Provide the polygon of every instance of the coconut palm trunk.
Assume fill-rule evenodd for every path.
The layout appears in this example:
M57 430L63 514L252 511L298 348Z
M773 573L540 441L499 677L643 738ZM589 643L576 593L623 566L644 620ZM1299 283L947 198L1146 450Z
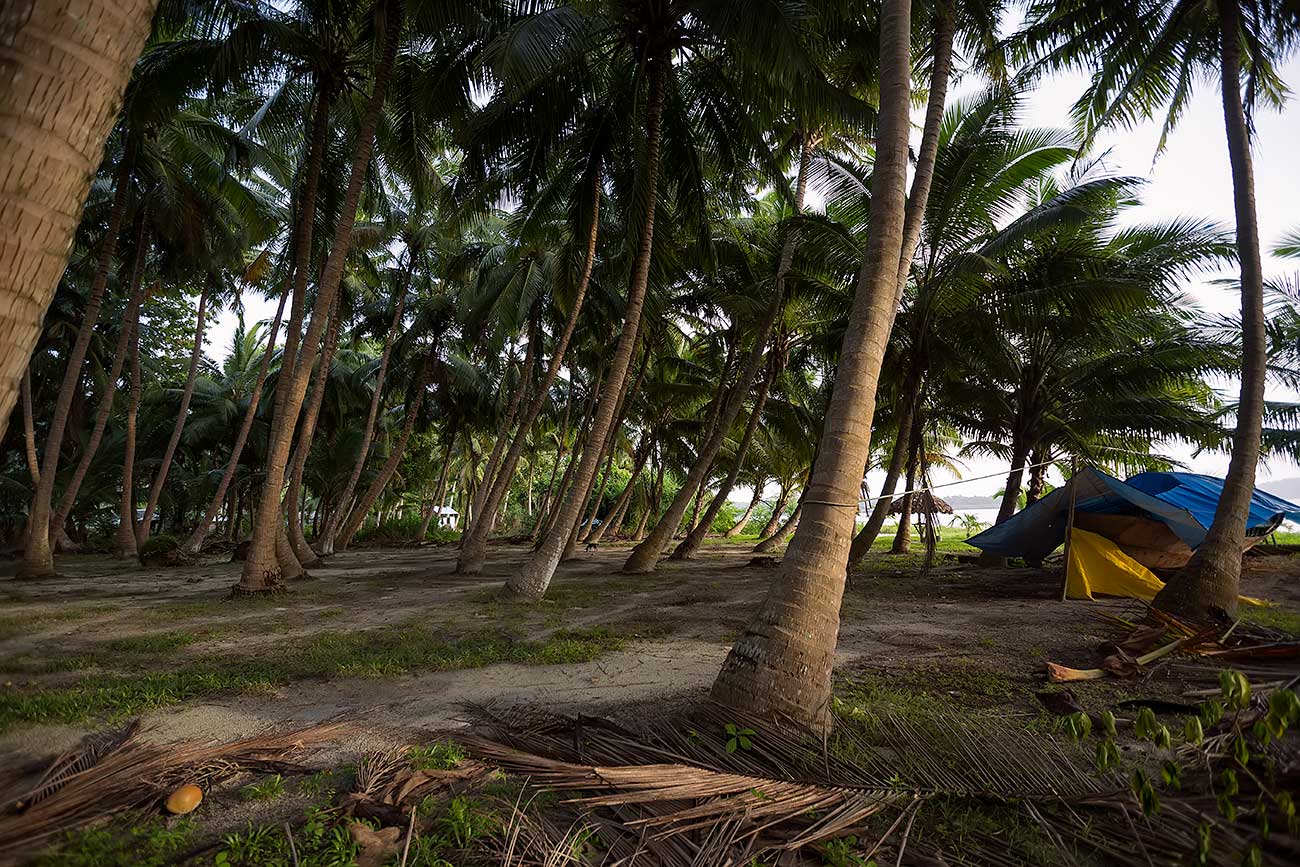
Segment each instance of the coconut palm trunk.
M137 530L137 544L142 547L149 537L151 525L187 420L189 406L192 399L201 359L209 296L210 284L206 281L198 302L195 333L189 366L176 419L157 472L151 485L144 514Z
M328 383L343 318L340 301L340 296L336 295L326 332L323 347L317 363L297 438L297 447L293 453L290 469L290 481L285 498L286 508L286 532L295 556L304 570L321 565L319 557L306 541L303 531L300 503L303 495L303 477Z
M765 483L764 479L756 479L754 493L746 510L735 524L725 532L724 538L731 539L740 536L750 521L754 512L761 501Z
M422 368L414 396L406 407L406 417L400 434L387 459L343 527L337 540L338 550L346 549L361 526L367 514L384 491L398 467L413 433L425 392L432 376L435 353L431 348Z
M393 345L402 321L406 297L413 268L413 258L408 252L408 260L390 327L387 332L375 381L362 438L352 470L339 501L344 504L351 502L367 461L374 434ZM321 557L331 555L334 550L334 539L343 510L341 507L327 520L318 540L319 553Z
M261 495L254 512L252 537L240 580L231 591L236 595L263 594L280 590L282 570L275 552L276 538L279 533L282 489L294 431L329 311L339 288L351 243L358 201L371 160L375 130L382 112L388 82L395 59L402 24L400 0L389 0L383 30L383 55L375 70L373 86L359 130L349 178L333 239L318 284L314 312L291 376L280 380L278 387L285 390L284 406L276 415L269 440ZM299 251L299 257L309 254L309 249Z
M135 487L134 463L136 447L137 420L140 401L141 379L139 352L139 314L126 327L130 335L130 374L124 423L124 452L119 513L119 525L116 533L115 556L125 559L136 556L138 549L136 540Z
M1155 597L1154 606L1197 622L1221 612L1233 617L1237 609L1246 528L1260 454L1267 359L1267 338L1263 296L1263 280L1249 129L1243 104L1240 77L1241 55L1241 18L1238 0L1219 0L1218 7L1220 38L1221 92L1233 186L1237 252L1241 270L1242 346L1241 382L1230 461L1213 521L1193 563L1176 574Z
M803 494L801 494L794 509L786 520L769 536L763 539L752 549L753 553L762 554L769 553L774 550L797 528L803 509Z
M75 338L64 364L63 373L47 433L40 475L28 512L27 536L20 576L37 577L53 573L52 521L53 492L65 434L74 401L81 390L82 368L98 319L129 198L133 150L129 134L115 180L115 190L105 234L98 248L94 273ZM4 410L6 419L13 406L11 395ZM0 333L4 333L3 317L0 313ZM0 190L0 202L4 201L3 190Z
M909 448L905 490L901 498L902 504L897 527L890 551L891 554L906 554L910 552L912 515L915 501L913 491L916 481L917 463L918 459L916 442L914 436Z
M203 516L183 547L187 553L198 554L212 524L223 505L237 470L260 403L262 392L268 377L276 341L289 292L287 287L282 294L270 329L267 343L260 361L257 376L250 392L249 404L246 409L218 486ZM237 503L232 492L232 503ZM237 515L237 510L232 509L232 514Z
M435 514L439 515L444 503L451 460L451 451L455 431L453 431L444 450L442 466L429 511L422 520L417 537L417 541L423 541L426 537L429 526Z
M625 306L625 321L615 350L606 384L574 484L565 496L552 530L544 539L542 546L522 569L513 575L506 586L507 593L529 600L538 600L545 594L575 523L585 502L585 493L598 466L605 437L609 430L637 342L648 284L658 195L662 119L672 58L666 54L647 59L647 74L650 86L645 108L646 139L642 178L643 204L642 226Z
M832 669L838 634L840 608L863 468L869 455L871 427L879 372L897 308L896 295L904 232L909 133L911 5L907 0L883 0L880 16L880 103L867 249L842 347L818 455L802 501L799 526L784 556L781 571L763 604L729 654L712 689L712 698L721 704L766 717L786 719L822 732L829 731Z
M601 541L613 525L617 525L631 500L636 486L636 482L646 463L651 452L653 442L650 436L645 436L641 444L634 455L632 468L628 483L620 494L606 518L587 538L587 544L595 544Z
M583 267L563 329L555 345L546 371L519 424L485 501L485 510L493 513L509 487L515 469L527 443L527 438L546 401L550 389L558 375L574 332L588 289L596 255L601 191L601 173L597 169L593 174L591 212L591 222L587 236ZM481 527L477 525L471 528L463 541L457 564L456 571L462 574L480 574L486 557L486 546L491 527Z
M788 501L791 489L786 485L782 485L768 520L760 530L758 536L761 541L775 534L783 519L783 513Z
M594 385L588 398L582 422L575 435L567 466L553 497L552 504L534 549L539 550L553 530L566 496L571 490L574 478L585 450L592 423L599 406L599 398L604 377L604 368L598 368Z
M851 572L861 563L874 544L889 514L897 484L904 471L910 449L910 434L905 432L911 430L918 394L909 394L902 400L903 412L899 419L899 426L884 480L877 500L863 529L857 533L851 546L847 569Z
M96 411L95 422L80 459L55 511L50 527L50 539L52 546L58 534L62 532L75 503L78 494L104 436L118 386L118 382L125 364L131 337L130 328L123 324L120 330L103 393ZM142 214L137 217L129 280L129 299L123 318L124 323L133 322L144 299L143 276L145 233L145 222Z
M30 369L23 372L20 384L20 389L24 428L24 436L25 454L28 471L34 487L40 484L40 471L35 436Z
M737 448L734 463L703 516L674 551L671 559L692 559L697 554L737 479L763 413L771 381L775 371L770 370L760 384L753 408ZM751 502L750 511L755 506Z
M4 433L18 394L19 382L40 334L46 312L65 267L85 201L134 64L149 33L156 0L126 0L111 3L100 0L47 0L6 5L0 20L0 174L0 374L0 438ZM47 538L51 493L45 493L42 514L29 511L29 535L38 545L29 568L39 575L54 569ZM79 378L81 363L69 357L65 375ZM62 429L49 442L62 442ZM42 477L51 492L55 480Z
M653 571L676 530L689 503L690 493L702 485L727 435L739 414L762 364L771 333L785 301L785 282L792 263L796 239L792 232L786 232L774 279L773 294L763 319L755 330L751 347L731 393L723 406L718 423L700 450L687 475L686 481L663 516L647 536L630 554L622 569L626 573L643 573ZM794 213L801 214L806 192L808 171L813 149L812 133L804 133L795 188ZM697 526L693 516L691 527Z

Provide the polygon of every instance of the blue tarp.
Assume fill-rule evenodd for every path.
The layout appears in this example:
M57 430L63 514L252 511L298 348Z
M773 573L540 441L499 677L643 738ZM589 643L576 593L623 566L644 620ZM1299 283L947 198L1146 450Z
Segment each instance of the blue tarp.
M1110 515L1127 515L1161 521L1188 546L1195 549L1203 542L1222 489L1223 481L1212 477L1183 473L1142 473L1125 482L1088 467L1079 472L1070 483L1055 490L1031 506L968 540L968 544L987 552L1003 556L1040 560L1064 543L1071 486L1076 488L1076 511ZM1276 521L1279 513L1292 520L1300 520L1300 506L1257 490L1252 504L1248 529L1268 526Z

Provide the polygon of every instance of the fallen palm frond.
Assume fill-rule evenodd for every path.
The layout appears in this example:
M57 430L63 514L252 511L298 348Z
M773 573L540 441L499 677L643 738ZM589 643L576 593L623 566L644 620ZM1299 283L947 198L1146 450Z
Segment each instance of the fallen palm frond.
M120 731L89 736L78 749L59 756L36 783L0 794L0 862L12 860L20 850L29 852L52 835L158 801L179 784L194 783L205 788L240 771L255 770L283 773L304 770L288 759L303 749L337 737L344 727L339 724L326 724L300 730L254 737L222 745L187 742L161 745L142 741L138 724L132 723Z
M1198 850L1206 817L1215 813L1214 795L1194 792L1166 794L1158 815L1148 819L1126 778L1111 772L1095 772L1078 748L1042 735L1031 735L991 717L975 719L943 714L927 719L906 718L892 713L838 709L837 725L827 741L818 742L710 707L682 719L656 721L634 731L591 717L567 718L525 708L473 710L480 734L458 738L477 759L528 778L530 785L570 794L565 802L602 841L608 865L743 865L769 854L822 844L854 833L869 849L944 858L942 839L921 829L930 817L958 803L999 810L1033 825L1062 861L1096 858L1108 863L1173 863ZM1017 865L1032 858L999 835L976 831L961 840L961 862ZM1221 845L1205 855L1205 864L1237 863L1255 831L1246 818L1218 823L1213 831ZM1289 863L1296 841L1278 829L1260 863ZM726 724L750 732L751 749L726 750ZM535 836L552 844L568 833L554 825ZM527 822L521 819L509 839L516 842Z

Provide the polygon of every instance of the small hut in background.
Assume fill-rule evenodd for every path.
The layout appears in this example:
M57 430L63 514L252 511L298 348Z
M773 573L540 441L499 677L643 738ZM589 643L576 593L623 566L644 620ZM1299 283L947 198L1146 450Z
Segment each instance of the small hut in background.
M954 514L953 508L945 501L927 490L895 499L891 505L889 515L901 515L910 502L910 512L915 515L930 517L937 514Z

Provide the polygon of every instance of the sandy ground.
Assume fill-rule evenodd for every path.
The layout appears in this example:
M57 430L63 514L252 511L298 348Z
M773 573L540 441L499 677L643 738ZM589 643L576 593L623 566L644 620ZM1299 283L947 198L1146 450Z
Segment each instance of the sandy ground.
M623 576L618 571L628 547L604 546L560 567L550 600L535 606L499 606L490 594L529 553L523 546L496 547L482 576L454 576L452 548L367 549L339 554L283 598L251 604L224 600L241 564L217 563L154 571L102 558L61 559L61 577L33 583L0 576L0 679L8 690L34 689L86 676L66 671L34 674L11 661L83 650L107 670L115 663L107 641L184 628L205 637L174 654L275 652L292 638L326 630L345 632L414 622L458 636L472 630L506 629L532 638L556 629L615 624L630 634L669 634L634 641L589 663L546 666L501 664L475 669L415 673L389 678L339 678L293 682L270 694L217 696L154 711L144 717L151 737L166 741L189 738L229 740L276 728L342 717L357 723L358 735L339 747L346 754L380 744L411 742L428 730L455 728L467 703L535 703L557 710L613 713L703 698L735 635L761 600L776 568L750 566L748 545L710 545L697 561L665 563L651 576ZM899 684L966 702L1000 704L1031 714L1046 659L1085 668L1108 631L1092 613L1131 609L1129 601L1059 602L1059 577L1031 569L983 570L947 556L923 575L916 560L876 554L846 591L837 668L841 678ZM0 768L69 747L95 726L25 725L0 736ZM1300 557L1252 557L1242 591L1300 610ZM1182 684L1169 671L1161 678L1124 688L1177 693Z

